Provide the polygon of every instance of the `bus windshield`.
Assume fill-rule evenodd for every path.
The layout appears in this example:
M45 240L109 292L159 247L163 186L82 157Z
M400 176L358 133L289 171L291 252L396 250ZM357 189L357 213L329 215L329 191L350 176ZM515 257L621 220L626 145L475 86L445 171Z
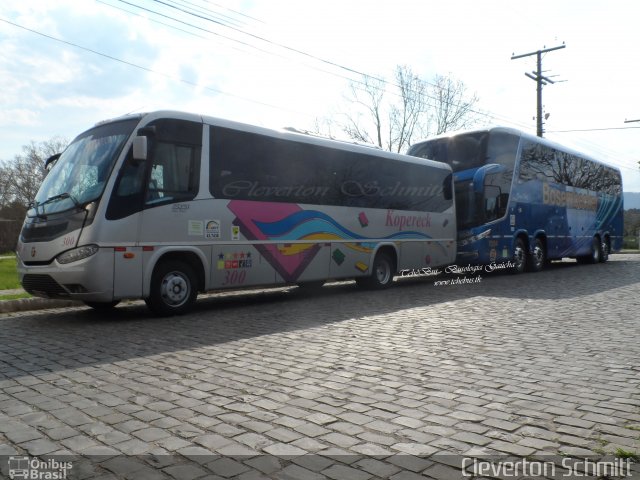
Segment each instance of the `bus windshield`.
M455 182L455 189L458 229L475 227L498 219L506 214L506 207L510 193L513 174L519 142L519 136L513 133L495 130L473 132L430 140L411 147L407 154L431 159L449 164L455 172L469 171ZM482 191L477 191L474 187L472 179L468 174L485 165L494 165L499 166L483 176Z
M44 180L36 196L28 216L36 216L65 211L92 202L101 196L114 164L124 145L138 122L138 118L123 121L100 125L78 136L65 150L58 159Z
M430 159L449 164L454 172L480 167L486 163L486 156L487 142L490 132L484 131L455 136L441 138L418 144L412 147L408 152L409 155Z

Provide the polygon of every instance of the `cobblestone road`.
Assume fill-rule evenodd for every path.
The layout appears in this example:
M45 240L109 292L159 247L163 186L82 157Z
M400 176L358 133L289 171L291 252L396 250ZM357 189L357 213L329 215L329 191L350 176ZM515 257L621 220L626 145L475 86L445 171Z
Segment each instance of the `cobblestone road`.
M573 262L559 263L540 273L519 275L481 273L481 282L434 287L434 279L402 279L397 287L381 292L360 291L352 284L332 284L313 296L290 290L218 295L201 299L192 315L155 320L140 303L119 307L115 314L101 315L84 308L4 315L0 317L0 453L0 471L7 476L17 457L72 455L71 475L78 478L304 478L361 479L460 478L460 458L494 455L550 459L581 458L613 453L622 458L640 454L640 255L616 255L605 265L579 266ZM637 462L628 474L640 475Z

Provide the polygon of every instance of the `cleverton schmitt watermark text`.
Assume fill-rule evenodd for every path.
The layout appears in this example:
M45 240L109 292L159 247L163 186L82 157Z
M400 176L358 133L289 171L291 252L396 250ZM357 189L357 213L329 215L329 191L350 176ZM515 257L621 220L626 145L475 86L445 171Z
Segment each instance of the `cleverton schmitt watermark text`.
M375 181L362 182L350 180L332 186L324 185L298 184L288 185L272 185L262 184L258 181L242 180L237 180L225 184L222 188L222 193L227 197L255 198L255 199L276 197L317 198L338 194L344 197L355 197L359 198L368 197L414 197L429 198L442 195L443 185L429 185L425 186L405 185L400 182L396 182L390 185L382 185Z
M490 272L502 270L507 270L515 267L514 262L508 261L501 263L493 263L485 265L468 265L464 266L450 265L442 269L427 267L416 269L406 269L399 272L401 277L409 277L438 276L444 274L465 275L461 277L433 281L435 286L453 286L460 285L477 284L482 281L482 277L478 272ZM473 276L466 276L470 274Z
M597 478L628 477L632 476L631 469L631 460L619 458L609 461L568 458L563 458L560 464L548 461L540 461L524 459L513 461L491 461L474 458L464 458L461 467L462 477L531 478L554 478L562 477L575 479L584 477Z

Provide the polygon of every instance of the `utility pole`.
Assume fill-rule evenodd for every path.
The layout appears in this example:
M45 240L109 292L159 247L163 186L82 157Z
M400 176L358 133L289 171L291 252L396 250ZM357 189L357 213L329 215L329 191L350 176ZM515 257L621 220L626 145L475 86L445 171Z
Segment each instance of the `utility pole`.
M512 55L511 60L537 55L537 70L530 73L526 71L525 75L533 80L537 82L537 137L543 137L542 99L542 89L543 85L554 84L555 82L542 74L542 54L556 50L562 49L566 47L563 42L563 45L550 48L546 48L533 52L517 55Z

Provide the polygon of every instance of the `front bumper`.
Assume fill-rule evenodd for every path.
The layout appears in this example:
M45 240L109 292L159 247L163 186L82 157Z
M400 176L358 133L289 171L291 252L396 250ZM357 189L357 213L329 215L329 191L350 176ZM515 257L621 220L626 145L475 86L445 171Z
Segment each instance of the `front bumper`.
M29 293L35 296L46 298L68 299L84 301L108 302L113 300L113 283L114 253L112 248L100 248L97 253L87 258L67 264L61 264L54 259L49 265L26 265L18 255L18 264L17 269L20 281L24 289Z

